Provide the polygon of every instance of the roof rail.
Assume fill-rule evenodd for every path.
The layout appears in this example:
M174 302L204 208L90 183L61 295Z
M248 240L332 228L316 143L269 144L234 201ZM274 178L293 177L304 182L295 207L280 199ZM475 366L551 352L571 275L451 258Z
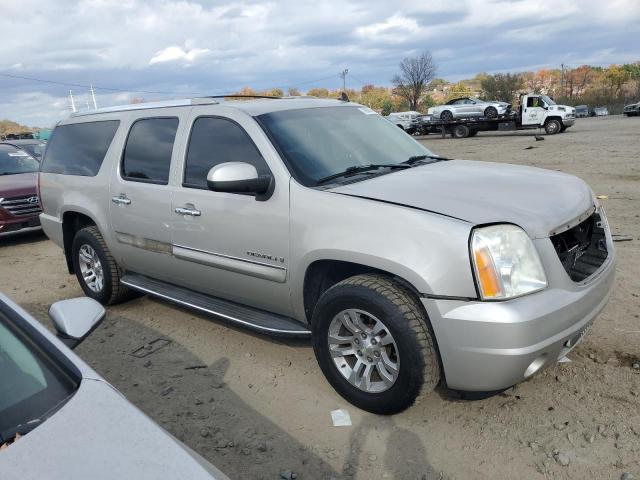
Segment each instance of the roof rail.
M279 97L263 95L226 94L224 95L217 95L189 98L191 99L182 99L148 102L100 108L92 110L74 112L70 115L73 117L92 115L94 114L141 110L156 108L166 108L183 106L204 105L210 105L219 103L216 99L253 98L275 99L290 98L288 97Z

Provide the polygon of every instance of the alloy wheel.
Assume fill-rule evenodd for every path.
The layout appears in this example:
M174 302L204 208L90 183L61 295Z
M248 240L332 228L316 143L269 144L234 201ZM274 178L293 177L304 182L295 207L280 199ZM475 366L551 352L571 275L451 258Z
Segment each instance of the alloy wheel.
M343 377L352 385L368 393L378 393L389 389L395 382L398 377L400 366L400 359L397 345L391 333L384 323L373 315L365 311L356 309L348 309L340 312L333 318L329 326L327 339L331 356L336 367Z

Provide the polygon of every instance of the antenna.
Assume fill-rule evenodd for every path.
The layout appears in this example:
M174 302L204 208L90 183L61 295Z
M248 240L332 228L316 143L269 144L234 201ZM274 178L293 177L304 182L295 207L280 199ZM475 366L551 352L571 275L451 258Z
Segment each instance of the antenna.
M95 93L92 84L90 86L90 91L94 107L94 109L98 109L97 104L95 96Z
M75 102L73 96L72 90L69 90L70 103L72 112L74 113L77 112L76 105L75 107Z

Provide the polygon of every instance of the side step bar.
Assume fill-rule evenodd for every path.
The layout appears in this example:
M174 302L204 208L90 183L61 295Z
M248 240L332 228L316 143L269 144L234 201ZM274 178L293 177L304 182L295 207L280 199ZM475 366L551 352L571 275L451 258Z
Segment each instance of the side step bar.
M174 303L219 317L228 321L259 332L276 336L299 337L309 337L311 333L306 326L291 318L250 307L207 295L128 271L121 279L121 283L132 289L167 300Z

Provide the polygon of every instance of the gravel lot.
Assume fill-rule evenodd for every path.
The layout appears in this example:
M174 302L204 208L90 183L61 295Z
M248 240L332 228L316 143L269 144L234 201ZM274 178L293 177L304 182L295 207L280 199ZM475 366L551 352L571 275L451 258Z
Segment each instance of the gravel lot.
M618 259L616 289L612 299L583 342L570 355L572 362L560 364L509 390L487 398L467 398L443 389L404 413L389 418L358 411L335 394L321 374L308 343L278 341L229 327L225 323L146 297L109 309L107 319L78 350L80 355L146 413L233 478L251 479L394 478L400 479L539 478L580 478L619 479L626 471L640 478L640 370L632 367L640 356L640 221L640 118L617 117L581 119L566 133L535 141L534 132L480 133L477 137L460 140L430 136L420 138L435 153L451 157L533 165L579 175L599 194L609 197L603 201L614 233L628 235L632 240L616 243ZM47 308L53 301L82 295L75 278L66 273L62 252L40 233L0 238L0 288L45 323ZM159 338L171 341L142 359L130 354L140 346ZM330 410L346 408L354 424L350 427L332 427Z

